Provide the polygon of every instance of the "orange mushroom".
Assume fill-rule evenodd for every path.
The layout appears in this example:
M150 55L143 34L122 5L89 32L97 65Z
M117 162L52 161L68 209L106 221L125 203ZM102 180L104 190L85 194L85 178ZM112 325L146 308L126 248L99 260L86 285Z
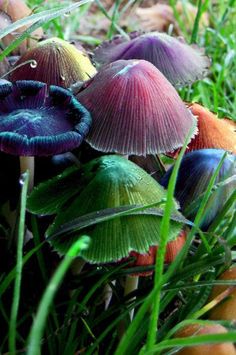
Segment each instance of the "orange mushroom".
M213 354L220 355L235 355L236 351L233 342L224 342L216 344L212 344L196 345L188 347L185 347L176 352L177 355L209 355ZM227 329L219 324L206 325L202 326L198 324L192 324L187 326L182 329L177 333L176 333L175 337L182 338L186 338L194 337L199 335L216 334L222 334L227 333Z
M236 287L235 287L227 298L223 300L220 304L216 305L209 313L209 318L213 320L228 320L235 321L236 319ZM235 266L225 271L218 279L224 281L228 280L232 280L232 281L236 280L236 268ZM214 299L221 293L233 286L225 285L215 285L211 293L210 297L210 301Z
M183 247L186 241L187 233L185 230L182 230L175 240L168 242L166 250L165 258L165 262L169 264L170 263L172 262ZM135 257L136 259L133 264L128 265L131 266L147 266L154 265L155 263L156 255L158 248L158 246L151 246L149 249L148 253L144 254L141 254L134 251L130 252L130 257ZM139 273L136 274L139 276L148 276L152 275L153 271L151 270L152 271L147 271Z
M188 151L200 149L210 148L223 149L232 152L236 154L236 123L231 120L226 118L222 119L217 118L217 116L202 106L196 103L188 105L191 111L197 117L199 134L194 137L191 141L188 146Z

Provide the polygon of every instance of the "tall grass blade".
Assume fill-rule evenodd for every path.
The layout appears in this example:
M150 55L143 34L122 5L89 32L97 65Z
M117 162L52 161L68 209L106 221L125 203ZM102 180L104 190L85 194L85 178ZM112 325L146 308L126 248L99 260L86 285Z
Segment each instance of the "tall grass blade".
M89 238L87 236L83 236L77 241L72 245L67 254L59 265L56 271L52 277L41 299L34 321L33 325L31 329L29 337L29 341L27 353L29 355L37 355L41 353L40 346L43 333L50 306L52 302L56 292L60 285L62 281L64 276L75 257L83 250L88 247Z
M164 276L164 280L166 283L175 272L180 268L192 242L195 234L199 228L201 221L204 217L204 212L213 187L216 179L222 166L222 165L227 154L227 152L225 152L216 169L210 180L208 187L202 200L200 205L191 230L188 235L188 237L184 246L179 253L173 262L172 262Z
M0 55L0 61L8 55L13 50L25 39L34 31L39 27L52 20L66 13L70 13L71 12L80 6L88 2L93 1L91 0L82 0L72 5L64 7L61 9L54 11L56 10L47 10L49 11L48 15L41 16L29 27L8 46L4 49ZM5 33L7 33L7 29L0 32L0 38L5 36ZM22 20L22 21L24 25L24 21ZM10 32L12 31L10 28ZM12 25L8 26L11 27ZM31 15L34 16L36 15Z
M147 350L150 350L155 343L156 339L156 334L158 323L159 314L160 306L160 300L162 281L162 277L164 266L164 262L168 237L170 226L171 210L172 212L174 194L178 173L182 158L189 142L194 131L195 127L193 126L187 136L183 148L182 148L171 175L168 187L167 194L167 199L163 219L162 217L161 229L160 233L161 237L156 259L156 263L154 280L154 284L155 296L150 319L150 323L148 331L147 344Z
M202 14L202 0L198 0L198 9L196 17L194 23L191 39L191 43L196 43L197 41L199 26L200 19Z
M17 319L20 300L21 285L23 262L23 249L25 230L25 225L26 203L27 195L29 179L29 175L28 171L21 175L21 179L20 179L22 186L20 206L20 215L18 232L17 251L16 272L15 276L15 280L13 294L13 298L11 312L9 328L9 351L12 355L16 354L16 337Z

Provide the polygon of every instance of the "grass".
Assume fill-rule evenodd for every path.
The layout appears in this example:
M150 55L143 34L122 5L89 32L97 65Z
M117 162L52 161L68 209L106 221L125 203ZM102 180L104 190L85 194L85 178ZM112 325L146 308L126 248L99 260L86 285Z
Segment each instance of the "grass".
M42 226L41 217L31 219L27 213L26 220L28 224L32 223L32 229L35 239L22 248L24 225L26 180L23 184L21 205L18 209L20 229L14 242L15 248L8 245L8 238L11 232L2 215L0 221L3 244L4 265L0 278L0 315L2 323L0 353L12 353L27 352L32 355L41 353L50 354L112 354L120 355L137 353L146 354L171 353L176 347L194 344L214 343L222 341L236 341L235 325L228 321L221 321L229 330L228 334L206 336L204 335L186 339L171 338L175 331L185 324L201 317L200 324L208 322L205 307L212 285L219 283L217 276L232 263L232 251L236 243L236 222L234 217L222 227L226 211L235 204L236 199L235 192L224 206L223 210L216 218L207 233L200 233L203 243L197 244L192 242L196 233L196 228L192 229L186 246L171 267L162 269L165 247L165 241L168 231L169 212L167 208L162 227L163 243L157 263L158 267L154 284L151 278L142 278L139 289L130 295L123 297L123 280L127 273L133 273L134 269L127 270L123 265L112 266L108 265L99 266L87 265L80 275L74 275L67 271L73 256L62 259L51 251L44 239L45 226ZM198 1L199 11L191 33L185 32L187 42L194 41L205 48L212 61L209 76L203 80L179 91L183 100L199 102L222 117L229 117L236 121L236 98L235 94L236 80L236 36L234 25L236 21L235 0L221 1L216 2L208 1ZM91 3L85 4L74 12L75 3L68 1L59 2L64 7L72 6L73 12L64 16L68 9L53 10L59 3L54 1L29 0L28 3L37 15L29 32L42 24L47 33L67 39L80 37L85 44L98 43L99 39L83 35L83 29L80 25L83 16L87 16ZM105 15L111 22L106 37L110 38L113 34L125 32L120 25L120 20L126 13L122 10L121 1L116 0L112 12L107 13L102 1L96 1L99 7L101 20ZM113 299L110 307L104 311L102 297L103 289L108 282L113 289ZM198 23L202 10L207 10L210 15L210 27L201 33L198 28ZM214 176L202 202L195 224L197 226L203 214L204 206L214 185ZM126 326L126 332L120 341L119 325L123 322ZM129 319L129 312L133 307L137 312L131 325ZM2 57L11 51L23 37L2 53ZM167 194L172 195L175 182L174 177ZM226 282L222 280L221 284L236 285L235 281ZM130 8L136 1L129 1L126 8ZM159 328L156 333L157 319ZM42 17L41 11L47 11ZM170 1L174 7L176 2ZM137 270L147 270L141 267ZM111 282L116 280L116 286ZM156 309L152 314L150 309Z

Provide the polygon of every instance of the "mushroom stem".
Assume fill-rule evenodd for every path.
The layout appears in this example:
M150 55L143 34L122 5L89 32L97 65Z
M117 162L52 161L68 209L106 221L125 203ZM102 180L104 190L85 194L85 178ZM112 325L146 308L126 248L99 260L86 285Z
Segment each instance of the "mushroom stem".
M83 268L86 263L83 259L78 257L79 258L77 258L72 262L71 267L71 271L73 275L79 275L81 272Z
M28 192L29 192L33 189L34 183L34 157L32 156L20 156L20 168L21 174L22 174L28 170L29 172L29 179Z
M130 275L126 276L124 292L124 296L125 296L134 291L138 288L139 276L128 276ZM134 307L130 312L130 317L131 321L132 321L134 313ZM135 297L134 297L129 300L131 301L135 300Z
M107 310L110 304L112 298L113 292L112 287L108 284L110 283L107 283L104 288L104 300L105 304L104 309ZM115 287L116 283L116 280L114 280L112 281L111 282Z
M75 258L71 265L70 269L73 276L78 276L81 272L86 263L82 258L78 257L76 258ZM72 298L76 291L74 290L69 290L69 294L70 298Z

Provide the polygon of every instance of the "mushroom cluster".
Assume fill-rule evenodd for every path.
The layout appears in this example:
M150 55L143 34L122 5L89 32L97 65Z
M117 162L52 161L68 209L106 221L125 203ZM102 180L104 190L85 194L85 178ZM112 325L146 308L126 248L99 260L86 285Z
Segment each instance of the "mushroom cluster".
M201 270L194 274L192 264L180 259L188 250L193 232L197 230L194 241L198 243L200 234L208 252L213 244L207 240L210 229L220 214L229 219L233 230L235 224L231 223L235 215L235 204L231 200L236 188L236 123L227 118L221 119L199 104L183 102L180 90L207 76L211 61L197 45L188 45L183 39L157 32L144 33L135 31L124 36L117 36L95 48L92 55L81 46L56 37L37 41L44 35L40 29L32 34L37 38L25 40L14 54L22 55L16 59L12 68L8 57L0 65L0 74L11 81L0 80L0 142L1 160L5 161L7 154L20 158L21 171L30 170L30 184L27 199L27 213L38 215L43 222L42 230L48 247L60 256L67 255L73 244L84 234L90 237L89 247L77 253L78 261L92 269L96 265L123 269L121 278L125 275L125 297L137 288L139 276L150 276L144 282L149 282L153 274L150 265L158 267L158 252L162 256L164 264L175 263L181 273L185 266L190 270L191 283L195 276L200 280L202 269L208 265L204 254L199 263ZM0 1L0 29L32 13L20 0ZM54 177L49 168L49 180L37 179L39 184L33 188L34 156L45 157L53 156L49 163L58 162L60 173ZM221 344L210 347L204 345L197 348L177 349L177 354L208 353L215 350L223 354L236 353L233 344ZM220 325L202 327L193 324L174 335L181 338L195 334L226 333L226 329ZM235 289L230 300L214 308L209 317L215 320L235 319L235 312L229 317L229 308L235 305ZM180 278L174 286L171 271L167 274L164 292L171 291L170 298L178 296L181 303L186 301ZM187 147L174 181L175 166L169 166L168 154L175 158L183 146ZM1 46L3 50L24 28L20 28L17 32L4 37ZM220 280L235 278L235 273L231 270L221 276ZM195 225L196 217L204 201L203 218ZM220 291L214 287L209 300L216 299ZM0 197L1 205L11 198L3 193ZM0 175L5 187L8 181L2 170ZM168 340L174 333L166 332L167 327L164 332ZM195 253L195 245L190 245L191 256ZM161 276L160 283L164 284L166 275ZM129 301L134 301L137 294L131 295ZM92 160L88 155L86 149L91 151ZM132 269L141 266L141 272ZM213 253L212 260L218 256ZM185 315L181 312L179 319Z

